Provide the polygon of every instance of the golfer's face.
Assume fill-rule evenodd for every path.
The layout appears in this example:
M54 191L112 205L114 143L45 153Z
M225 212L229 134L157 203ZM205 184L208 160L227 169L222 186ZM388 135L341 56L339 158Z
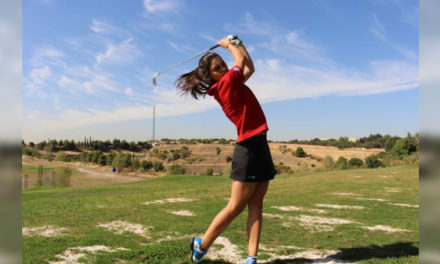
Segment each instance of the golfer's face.
M220 80L221 78L228 70L226 63L219 57L214 57L211 62L210 67L210 73L212 78L216 81Z

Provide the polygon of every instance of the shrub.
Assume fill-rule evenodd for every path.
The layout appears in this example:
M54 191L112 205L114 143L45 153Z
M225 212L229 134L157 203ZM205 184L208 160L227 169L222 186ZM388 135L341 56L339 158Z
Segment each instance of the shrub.
M405 163L410 164L417 164L419 161L419 152L414 152L416 153L411 153L411 154L404 158Z
M276 168L277 173L282 174L294 173L293 172L293 171L289 166L285 165L281 162L279 164L275 165L275 170Z
M299 157L306 157L307 155L305 151L304 151L302 147L298 147L295 152L294 155L294 156Z
M39 158L40 158L40 154L39 154L38 150L25 147L23 148L22 149L22 154L23 154L34 157Z
M99 156L97 162L99 164L103 166L107 164L107 155L103 154Z
M326 170L329 171L329 170L333 170L335 165L334 162L333 158L330 156L326 156L323 162L324 162L323 166L325 171Z
M52 161L55 157L55 155L51 153L47 153L49 154L45 154L44 157L46 159L49 161Z
M165 169L162 162L158 161L154 162L153 163L153 167L156 172L163 171Z
M190 156L191 154L191 152L188 147L184 146L179 150L179 152L180 154L183 159L184 159Z
M185 161L189 164L191 164L197 160L198 158L194 156L190 156L192 157L188 157Z
M151 169L152 167L153 169L153 163L149 161L145 160L142 160L141 164L140 165L141 168L145 171L147 171Z
M376 155L373 154L365 158L365 164L367 168L375 168L383 166L382 162L378 159Z
M68 167L61 167L57 169L57 172L55 180L55 186L59 186L66 187L70 186L70 180L72 172L72 169Z
M281 145L279 148L280 152L283 154L285 154L287 151L287 147L285 145Z
M231 156L227 156L226 159L227 164L228 163L232 161L232 157Z
M140 160L137 158L135 158L133 162L132 168L133 167L135 169L139 169L140 167Z
M341 169L347 169L348 167L347 159L345 157L341 156L340 156L336 162L336 168Z
M173 175L184 174L185 172L185 168L180 165L176 164L172 165L171 164L168 168L168 175Z
M156 156L158 158L162 160L165 160L167 158L167 154L163 152L159 152Z
M179 159L181 156L179 153L175 152L174 151L171 155L171 159L174 161Z
M363 166L364 164L362 160L358 158L354 157L355 158L351 158L348 162L348 166L351 168L358 168Z
M209 176L213 175L213 169L212 168L208 168L205 172L204 174Z
M54 158L58 161L69 162L70 160L70 158L64 153L66 152L61 151L56 154L56 158Z
M218 147L216 149L216 154L219 155L220 154L222 150Z
M229 144L229 140L224 139L226 138L222 138L218 140L218 143L221 144L228 145Z

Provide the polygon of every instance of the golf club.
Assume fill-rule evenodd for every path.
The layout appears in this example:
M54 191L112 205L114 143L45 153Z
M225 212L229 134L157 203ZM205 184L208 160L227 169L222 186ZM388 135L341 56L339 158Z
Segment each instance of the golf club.
M203 51L195 55L190 57L175 65L165 70L154 74L153 77L153 85L156 86L157 84L157 77L162 74L170 71L178 67L179 66L184 64L193 59L210 51L220 46L217 44L210 48ZM233 40L238 39L237 35L229 35L227 37L229 40Z

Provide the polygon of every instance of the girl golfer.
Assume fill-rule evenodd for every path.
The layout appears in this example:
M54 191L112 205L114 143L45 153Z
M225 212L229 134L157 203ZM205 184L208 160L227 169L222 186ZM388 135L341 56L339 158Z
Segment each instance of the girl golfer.
M221 57L215 53L207 53L199 61L198 67L194 70L179 77L176 81L176 86L184 94L189 93L196 99L207 94L214 97L218 102L226 115L236 126L238 136L232 158L232 168L230 176L232 180L231 197L228 204L215 217L202 238L193 238L191 242L192 261L198 263L207 252L213 242L246 207L248 207L247 231L248 243L248 256L244 264L256 264L257 254L262 223L262 217L263 201L269 185L269 180L273 179L276 173L268 145L266 132L268 128L264 114L260 105L252 91L244 84L254 72L253 62L242 42L236 39L234 45L229 38L223 38L217 44L231 52L234 59L234 66L229 70Z

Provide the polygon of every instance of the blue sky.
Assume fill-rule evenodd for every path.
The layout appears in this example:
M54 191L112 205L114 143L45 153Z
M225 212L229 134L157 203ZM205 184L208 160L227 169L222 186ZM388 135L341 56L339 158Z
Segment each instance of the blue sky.
M177 76L193 69L197 64L197 59L158 78L158 87L154 88L151 81L153 73L161 71L190 56L215 44L217 40L228 34L237 34L242 39L254 61L256 71L247 83L259 100L267 117L269 128L268 138L274 140L324 138L345 136L355 138L377 133L405 136L407 132L415 133L419 130L418 105L418 1L384 0L338 1L311 0L283 1L227 1L142 0L123 1L77 1L25 0L23 6L23 105L22 137L27 141L38 141L51 138L82 139L86 136L101 140L117 138L137 141L152 139L152 106L156 104L156 138L237 138L235 129L212 97L196 101L189 97L180 97L172 84ZM216 49L231 68L232 56L222 49Z

